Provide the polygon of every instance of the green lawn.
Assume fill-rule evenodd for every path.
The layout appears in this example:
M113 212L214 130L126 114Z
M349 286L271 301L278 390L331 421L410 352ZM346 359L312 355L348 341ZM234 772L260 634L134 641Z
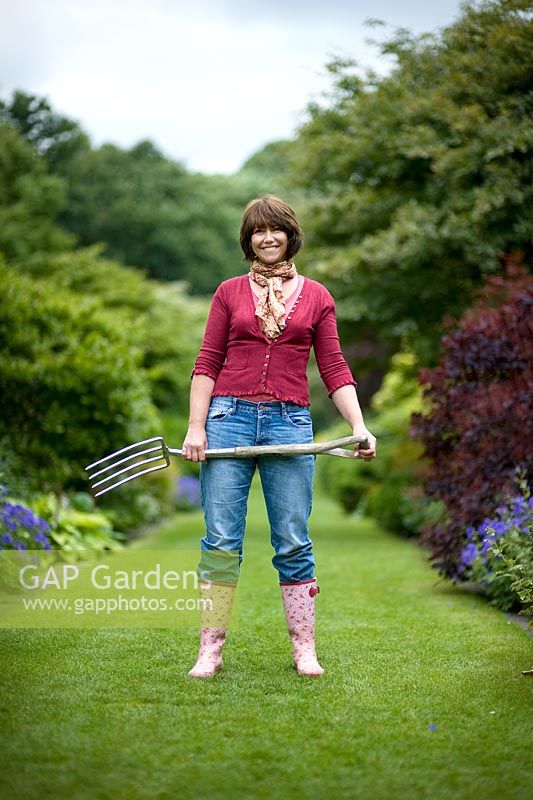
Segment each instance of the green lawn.
M485 601L439 581L417 546L381 531L369 522L343 518L329 501L316 496L312 522L321 592L317 599L317 650L327 675L316 680L299 677L291 667L290 647L271 555L265 512L257 481L253 485L240 593L240 616L225 649L225 671L209 681L194 681L185 674L196 659L197 634L189 630L2 630L2 758L0 795L11 800L76 798L122 800L210 798L347 798L524 800L533 796L532 731L533 680L520 674L533 664L533 639ZM178 516L140 545L150 547L195 546L203 526L200 514Z

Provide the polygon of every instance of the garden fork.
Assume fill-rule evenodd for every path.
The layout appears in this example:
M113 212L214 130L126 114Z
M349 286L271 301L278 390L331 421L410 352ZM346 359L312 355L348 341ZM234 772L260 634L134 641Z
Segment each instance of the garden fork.
M94 496L97 497L117 487L142 475L170 467L170 455L182 455L182 449L167 447L162 436L156 436L125 447L85 467L92 490L98 489ZM364 449L368 449L368 441L365 436L351 436L319 443L255 446L243 446L219 449L205 449L205 458L230 458L253 457L262 455L287 456L310 454L319 454L352 458L358 458L356 451L346 449L342 446L358 443Z

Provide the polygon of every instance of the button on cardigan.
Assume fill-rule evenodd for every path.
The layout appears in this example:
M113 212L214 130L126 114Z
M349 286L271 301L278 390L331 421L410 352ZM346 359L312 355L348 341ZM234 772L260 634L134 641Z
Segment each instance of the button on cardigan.
M311 346L313 347L320 375L330 397L335 390L346 384L357 385L341 350L337 328L334 299L324 285L310 278L305 278L301 289L285 320L285 327L277 339L269 340L262 331L260 318L255 314L256 298L250 286L248 273L223 281L213 295L202 344L191 374L205 374L215 380L212 396L238 396L268 393L279 400L310 406L309 387L306 372Z

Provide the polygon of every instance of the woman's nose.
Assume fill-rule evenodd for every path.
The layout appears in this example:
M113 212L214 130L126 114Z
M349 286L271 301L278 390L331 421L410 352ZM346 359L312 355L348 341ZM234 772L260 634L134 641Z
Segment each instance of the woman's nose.
M267 240L269 240L273 238L272 231L268 228L266 228L264 232L264 238Z

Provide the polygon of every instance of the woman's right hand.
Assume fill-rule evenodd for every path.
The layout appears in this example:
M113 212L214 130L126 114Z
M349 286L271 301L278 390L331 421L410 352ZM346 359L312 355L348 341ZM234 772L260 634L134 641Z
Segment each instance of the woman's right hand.
M205 452L208 445L206 431L204 426L194 424L190 424L185 437L182 447L182 457L188 460L196 462L199 461L206 461Z

